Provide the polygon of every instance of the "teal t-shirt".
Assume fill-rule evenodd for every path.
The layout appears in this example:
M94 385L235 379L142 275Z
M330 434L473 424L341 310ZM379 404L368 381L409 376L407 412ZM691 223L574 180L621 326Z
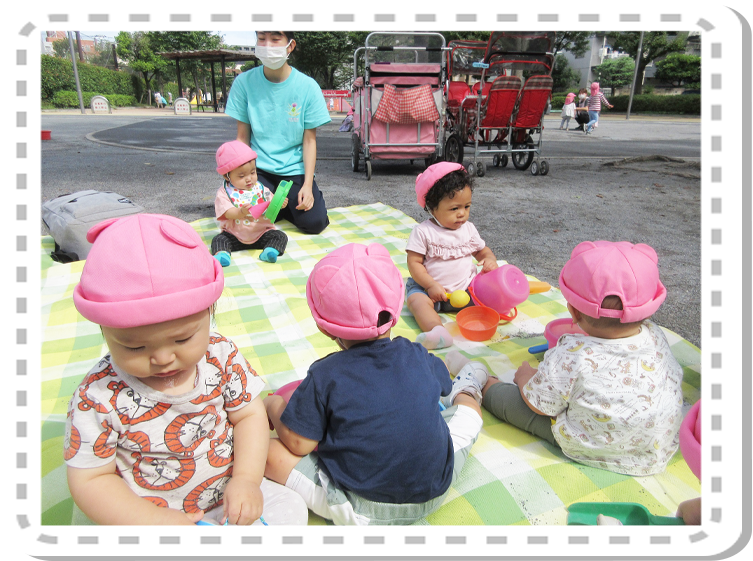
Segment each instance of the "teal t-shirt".
M304 174L302 142L305 129L317 128L331 121L322 92L316 81L293 68L287 79L279 84L267 81L261 66L242 73L236 78L229 93L225 112L232 117L251 126L251 147L257 154L257 167L262 170L284 176Z

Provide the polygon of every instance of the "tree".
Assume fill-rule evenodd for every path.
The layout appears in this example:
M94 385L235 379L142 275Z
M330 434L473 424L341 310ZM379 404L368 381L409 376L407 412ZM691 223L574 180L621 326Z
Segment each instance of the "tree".
M56 40L52 42L53 51L58 58L70 58L70 47L68 38L62 38ZM77 42L73 39L74 49L77 49Z
M355 44L350 34L346 32L295 32L296 47L291 56L291 63L298 70L314 78L322 89L336 89L340 87L348 87L352 74L352 62L355 49L363 44Z
M578 86L581 76L579 72L571 67L567 59L564 55L560 54L555 57L554 66L552 74L553 84L553 92L562 92Z
M671 53L664 59L656 62L656 78L661 81L670 83L676 86L683 86L690 89L700 89L701 75L701 57L682 53Z
M150 38L156 48L156 52L170 52L219 49L222 45L223 37L206 31L194 31L190 32L150 32ZM181 73L186 71L192 76L194 84L194 92L197 96L200 89L206 93L211 87L201 88L200 84L206 83L206 77L211 79L211 75L205 64L196 59L188 59L181 62ZM169 67L171 73L175 65L171 63ZM167 69L163 68L159 73L164 74Z
M150 32L120 32L116 37L117 46L116 51L118 56L127 62L130 68L141 75L144 80L147 91L151 94L151 81L157 73L166 68L168 64L167 60L156 54L160 50L155 48Z
M593 69L594 74L598 77L596 81L599 82L601 89L610 88L612 89L631 84L634 76L635 64L632 58L625 56L625 57L605 59L602 63Z
M653 61L666 56L671 53L684 51L688 33L680 33L672 37L666 32L645 32L643 38L640 61L636 59L640 37L640 32L612 32L607 34L608 39L614 49L622 49L625 53L629 54L638 66L637 71L638 79L635 85L635 94L640 94L642 90L642 79L646 66Z
M590 47L590 39L594 34L594 32L587 31L585 32L557 32L554 45L554 51L555 55L562 51L566 51L570 53L576 58L582 57Z

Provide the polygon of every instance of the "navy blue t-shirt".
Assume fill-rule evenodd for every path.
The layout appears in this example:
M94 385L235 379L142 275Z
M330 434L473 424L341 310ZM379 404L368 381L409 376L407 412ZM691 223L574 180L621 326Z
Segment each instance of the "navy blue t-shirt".
M448 427L440 414L439 398L450 393L452 385L449 373L442 360L427 352L426 348L397 336L393 341L387 338L356 345L345 351L336 352L313 363L306 377L293 394L281 418L285 425L299 435L319 442L318 454L332 480L339 486L369 500L396 504L425 502L444 494L451 482L454 458L453 446Z

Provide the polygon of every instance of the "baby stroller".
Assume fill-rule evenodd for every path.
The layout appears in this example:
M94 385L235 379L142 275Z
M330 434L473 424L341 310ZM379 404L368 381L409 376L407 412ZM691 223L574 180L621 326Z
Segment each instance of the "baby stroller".
M474 140L468 137L469 123L475 113L479 82L471 86L469 82L473 79L478 80L482 70L473 67L473 63L483 58L486 50L487 42L483 41L459 40L452 40L447 44L446 59L448 74L445 88L446 108L446 125L445 130L449 133L444 142L444 159L449 162L462 163L464 155L464 146Z
M427 167L442 157L444 130L444 100L443 91L446 73L443 51L445 47L444 37L438 33L422 33L376 32L368 35L364 47L359 47L354 54L354 81L352 87L352 105L354 109L351 154L352 171L359 172L360 159L363 155L367 180L371 179L373 161L390 159L407 160L424 159ZM359 76L359 62L362 62L363 73Z
M466 167L469 172L482 177L487 169L480 158L482 153L493 154L492 165L505 167L510 159L518 170L532 169L530 173L546 175L549 169L548 161L539 159L543 142L543 119L552 90L553 45L555 33L551 32L492 32L482 59L469 64L481 73L477 86L481 93L474 96L475 107L469 107L461 118L448 129L450 143L454 133L474 146L472 160Z

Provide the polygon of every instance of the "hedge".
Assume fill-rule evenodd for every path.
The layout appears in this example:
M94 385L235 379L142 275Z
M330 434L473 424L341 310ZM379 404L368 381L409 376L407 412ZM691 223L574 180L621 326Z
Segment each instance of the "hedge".
M679 114L700 115L701 111L701 96L697 94L679 95L664 95L642 94L633 96L631 113ZM607 98L614 107L611 111L627 112L629 100L629 95L622 95ZM552 99L552 110L561 110L566 94L553 94Z
M95 92L105 96L118 95L131 96L135 94L132 75L124 71L116 71L82 62L77 62L77 68L82 91ZM42 99L51 100L57 91L75 91L76 87L72 64L70 60L47 55L41 55L41 91Z
M62 108L76 108L80 107L77 92L73 91L57 91L52 98L52 103L55 107ZM125 95L111 94L105 96L113 107L123 107L136 105L136 100L134 96L130 95ZM82 92L85 109L91 107L91 101L92 97L103 94L92 92Z

